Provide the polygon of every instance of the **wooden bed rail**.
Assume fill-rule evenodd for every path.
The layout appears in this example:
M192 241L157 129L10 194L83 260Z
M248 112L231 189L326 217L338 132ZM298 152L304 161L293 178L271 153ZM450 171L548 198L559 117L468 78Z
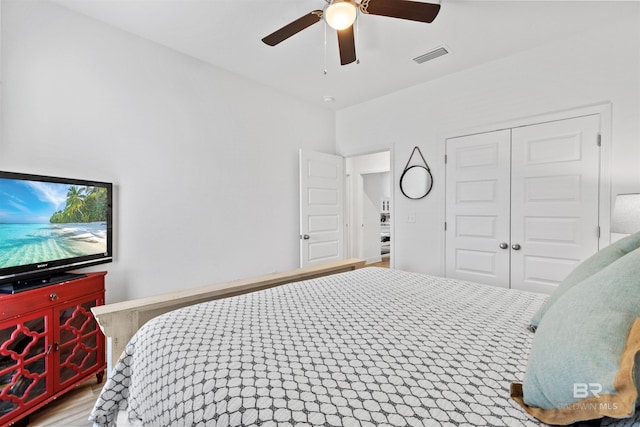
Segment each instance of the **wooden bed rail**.
M187 306L222 298L248 293L285 284L357 269L364 266L364 261L354 258L282 272L242 279L200 287L176 291L149 297L110 304L95 307L91 309L101 329L107 338L110 351L107 356L109 372L115 364L133 335L144 323L157 316L170 311Z

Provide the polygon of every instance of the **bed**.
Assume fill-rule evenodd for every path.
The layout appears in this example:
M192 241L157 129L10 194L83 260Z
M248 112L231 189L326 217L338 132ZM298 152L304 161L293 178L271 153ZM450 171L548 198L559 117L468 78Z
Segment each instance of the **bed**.
M109 377L89 418L98 426L111 426L123 420L133 425L169 426L178 425L225 426L235 425L416 426L543 426L510 398L510 385L523 379L533 335L526 327L546 297L542 295L396 270L370 267L181 308L150 320L133 336ZM640 417L623 420L603 419L602 425L622 427L640 426Z

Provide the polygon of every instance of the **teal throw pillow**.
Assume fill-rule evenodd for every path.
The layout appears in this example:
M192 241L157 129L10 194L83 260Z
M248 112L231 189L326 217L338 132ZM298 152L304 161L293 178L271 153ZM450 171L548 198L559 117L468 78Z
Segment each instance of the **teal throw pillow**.
M512 385L512 397L529 413L543 422L550 424L565 425L580 421L598 419L603 417L622 418L633 416L638 400L638 387L640 383L640 288L640 248L622 257L563 293L549 309L542 320L534 337L523 384L516 383Z
M544 315L560 296L569 289L596 273L633 250L640 248L640 231L615 242L599 251L578 265L561 283L553 293L534 315L530 323L530 330L535 331Z

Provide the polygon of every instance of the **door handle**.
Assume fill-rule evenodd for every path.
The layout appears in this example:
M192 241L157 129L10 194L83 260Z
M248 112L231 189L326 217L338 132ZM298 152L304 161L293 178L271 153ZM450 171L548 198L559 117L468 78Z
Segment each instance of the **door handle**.
M302 239L307 240L311 239L309 238L311 237L307 234L304 234L302 237Z
M512 247L513 250L517 250L516 251L521 249L521 246L520 245L516 243L517 244L513 244Z
M509 247L508 243L503 242L499 244L500 249L507 249Z

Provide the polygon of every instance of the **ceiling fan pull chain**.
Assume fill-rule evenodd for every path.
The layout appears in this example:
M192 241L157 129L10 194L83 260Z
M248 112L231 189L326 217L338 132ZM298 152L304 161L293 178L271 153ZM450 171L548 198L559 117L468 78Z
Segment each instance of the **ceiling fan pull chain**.
M359 42L360 39L359 34L359 21L360 20L356 19L355 24L355 37L356 51L358 52L360 51ZM360 64L359 57L357 58L356 59L356 64Z
M328 74L327 67L327 25L325 21L324 26L324 38L323 59L323 74L326 75Z

